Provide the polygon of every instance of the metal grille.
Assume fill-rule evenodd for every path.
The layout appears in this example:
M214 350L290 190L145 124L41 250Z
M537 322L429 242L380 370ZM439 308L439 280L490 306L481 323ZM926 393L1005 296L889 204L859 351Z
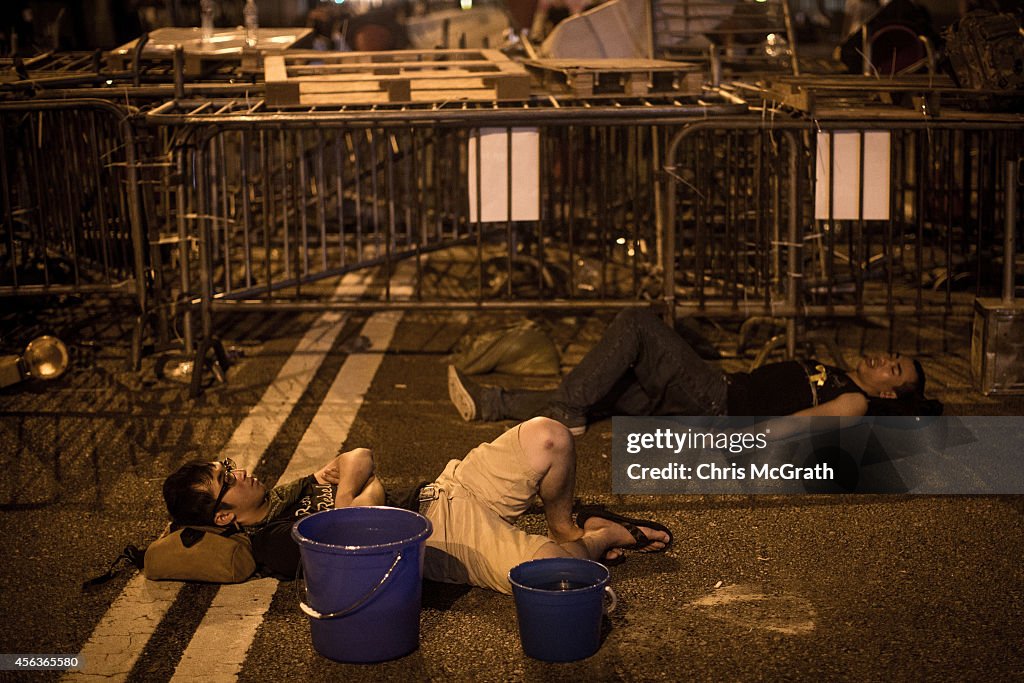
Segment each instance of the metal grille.
M0 247L0 293L7 295L45 292L131 292L141 260L141 245L134 231L139 227L134 219L136 191L133 136L126 122L128 111L105 102L83 101L72 103L0 104L0 156L3 160L0 170L4 232Z
M738 120L694 124L680 132L671 143L666 162L671 177L667 205L676 237L676 287L671 293L680 314L755 315L804 320L837 316L971 315L973 297L998 293L1008 196L1020 187L1007 187L1002 170L1008 160L1024 158L1024 140L1015 125L924 122L814 122ZM816 159L828 151L818 145L836 146L827 131L847 133L863 141L867 133L883 131L889 144L887 218L865 218L863 193L869 184L862 164L852 187L839 187L835 174L815 179ZM815 213L815 182L830 196L860 191L860 212L852 217Z
M196 241L208 247L212 304L225 307L233 300L260 300L269 306L291 306L308 284L373 264L389 267L399 260L455 247L469 248L473 263L443 271L431 265L419 280L414 299L425 305L540 304L557 300L605 301L637 298L656 260L655 178L658 150L665 140L657 127L552 125L538 127L541 176L540 220L471 223L469 155L482 128L450 125L388 126L295 125L283 128L270 122L238 129L206 129L202 141L174 148L175 164L184 183L170 189L177 195L174 205L186 242ZM202 261L196 256L188 289L200 294ZM380 291L378 302L388 304L391 294Z

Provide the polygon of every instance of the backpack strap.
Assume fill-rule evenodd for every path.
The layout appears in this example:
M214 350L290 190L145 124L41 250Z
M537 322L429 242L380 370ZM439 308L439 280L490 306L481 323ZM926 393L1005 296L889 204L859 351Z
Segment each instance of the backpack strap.
M87 592L95 587L106 583L117 575L121 569L118 565L124 563L132 565L138 570L142 570L144 563L145 548L141 549L134 545L129 544L118 557L114 559L105 573L85 581L82 585L82 592Z

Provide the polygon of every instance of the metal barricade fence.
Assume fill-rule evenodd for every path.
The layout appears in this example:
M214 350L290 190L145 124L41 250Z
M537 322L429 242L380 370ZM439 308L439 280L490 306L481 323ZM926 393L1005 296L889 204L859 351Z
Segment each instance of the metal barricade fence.
M970 317L975 296L998 294L1008 197L1021 189L1006 186L1005 162L1024 158L1024 135L1014 123L955 121L769 121L746 117L695 122L676 132L666 150L666 225L675 235L672 253L666 253L665 297L675 315L748 318L762 316L786 321L787 352L794 353L798 326L814 319L862 316L915 316Z
M167 194L179 227L179 243L199 245L199 250L182 249L180 285L185 303L202 305L204 339L212 335L211 313L231 309L418 308L592 308L640 305L660 295L659 275L662 241L657 178L670 127L619 112L601 117L555 110L539 116L512 111L480 110L449 112L369 112L362 116L285 113L257 116L230 113L230 106L199 105L193 114L184 102L150 113L148 122L166 132L175 171L167 176ZM382 287L369 297L339 299L318 282L370 266L383 269ZM524 217L512 208L529 171L514 167L519 154L535 155L538 214ZM395 298L387 287L388 276L400 259L414 258L418 272L412 297ZM483 152L483 137L498 135L497 161L493 145ZM696 117L677 106L670 109L677 119ZM498 215L484 207L500 194ZM516 135L525 134L525 153Z
M1024 156L1022 133L1011 123L952 120L827 122L736 116L737 107L621 107L256 113L248 101L172 101L142 116L107 101L0 103L4 235L0 243L0 295L15 296L47 292L132 294L143 320L160 300L181 302L187 352L196 338L213 338L212 313L229 309L536 308L602 308L665 303L672 314L744 318L764 316L785 320L790 353L800 325L812 319L838 316L969 315L972 297L997 288L1008 191L1001 167ZM883 132L887 151L884 219L864 211L876 192L867 163L868 133ZM360 298L340 299L323 283L348 271L380 267L382 285ZM842 158L837 132L854 136L854 182L838 170L822 174L822 159ZM405 258L418 268L412 296L392 296L389 274ZM519 216L512 199L536 182L538 214ZM534 174L514 166L521 132L536 161ZM193 329L188 312L198 305L203 314L202 332ZM856 212L851 216L836 209L853 192ZM476 219L496 197L499 213ZM501 142L484 152L483 138L496 134ZM140 330L132 350L138 359Z
M9 297L63 294L135 297L140 314L147 309L147 293L144 281L145 244L138 190L135 135L130 119L133 110L101 100L84 99L69 101L0 102L0 219L4 228L0 244L0 296Z
M999 248L1005 190L998 168L1005 159L1021 155L1021 134L1011 125L949 121L819 122L718 116L695 122L692 112L643 119L629 113L559 112L481 115L463 111L449 118L404 112L330 116L300 114L154 117L157 124L192 131L191 142L174 148L180 186L177 213L185 240L208 246L204 259L193 259L182 289L208 312L237 308L591 308L636 305L662 298L674 314L719 317L767 316L787 320L791 352L798 323L830 316L969 315L972 296L986 292ZM475 222L471 188L484 180L470 176L481 133L536 130L540 205L539 219ZM866 215L821 214L821 197L850 193L838 173L821 175L818 158L835 150L830 131L852 131L863 151L864 132L884 131L888 148L885 220ZM311 285L356 268L381 265L387 272L403 258L416 258L419 276L411 299L395 300L385 286L370 299L335 301ZM854 184L862 202L868 178L862 169ZM519 178L501 175L514 196ZM451 249L462 246L462 262L452 262ZM483 184L483 196L499 189Z
M402 306L422 304L479 306L491 301L599 300L636 296L642 272L647 271L655 243L654 148L665 142L657 129L553 127L537 129L541 188L540 217L524 221L511 214L504 220L481 222L471 220L471 150L476 150L480 127L339 127L279 128L272 126L214 132L197 145L177 148L174 155L182 176L180 215L190 226L189 233L209 244L211 286L215 308L244 300L285 308L309 284L356 268L392 264L402 258L460 244L473 246L477 263L456 282L419 281L415 300ZM538 283L520 290L516 266L529 267ZM385 291L373 308L394 302ZM482 185L482 197L503 189ZM198 278L190 286L198 293ZM511 189L515 205L516 182Z

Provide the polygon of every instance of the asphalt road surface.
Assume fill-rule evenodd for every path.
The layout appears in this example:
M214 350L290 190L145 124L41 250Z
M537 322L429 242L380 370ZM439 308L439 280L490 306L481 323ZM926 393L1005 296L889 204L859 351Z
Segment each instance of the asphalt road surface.
M675 543L667 554L635 555L611 571L620 606L607 620L599 653L578 663L548 664L523 656L512 598L480 589L425 584L419 650L399 660L373 665L338 664L319 656L311 646L309 624L299 610L295 583L261 579L234 586L146 582L132 570L87 593L81 582L103 572L126 544L151 542L166 523L159 485L169 471L185 460L233 455L267 483L310 471L341 447L372 446L382 478L392 487L432 478L449 460L498 435L510 424L463 423L447 400L444 359L458 339L480 321L464 313L391 313L367 314L249 314L219 318L218 328L237 361L224 383L212 381L198 401L189 401L184 384L155 376L157 356L148 358L141 373L126 372L123 330L113 325L65 377L48 386L32 381L0 391L0 544L4 549L0 570L0 652L14 654L79 654L85 665L71 680L483 680L1020 680L1024 674L1024 530L1021 497L909 496L615 496L611 494L611 422L598 423L577 441L579 500L607 503L632 515L657 519L674 530ZM980 398L962 379L965 340L948 356L926 359L951 410L1015 415L1020 405ZM570 364L598 334L606 316L555 319L565 361ZM65 674L6 672L0 679L56 680ZM543 530L543 514L530 514L521 522L530 530Z

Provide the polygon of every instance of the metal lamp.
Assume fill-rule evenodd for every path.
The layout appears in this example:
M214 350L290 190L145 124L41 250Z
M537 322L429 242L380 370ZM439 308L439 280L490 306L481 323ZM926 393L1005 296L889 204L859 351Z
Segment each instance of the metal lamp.
M29 377L45 380L55 379L64 374L70 363L70 359L67 347L60 339L49 335L45 335L32 340L21 355L8 355L0 356L0 388L15 384Z

